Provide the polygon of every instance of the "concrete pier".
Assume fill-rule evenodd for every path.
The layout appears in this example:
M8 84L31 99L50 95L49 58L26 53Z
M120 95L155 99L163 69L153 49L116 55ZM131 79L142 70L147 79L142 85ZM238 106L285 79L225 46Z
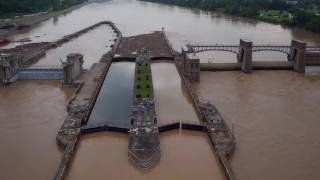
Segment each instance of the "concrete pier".
M66 61L64 62L62 62L62 67L64 71L64 72L63 84L73 84L75 80L79 78L81 75L83 71L83 62L84 64L83 55L81 54L76 53L72 53L68 55Z
M240 43L238 61L241 65L241 70L245 73L251 73L252 69L252 47L253 43L252 42L248 40L240 39Z
M0 85L3 84L8 84L14 82L17 78L17 73L22 66L22 61L21 57L10 54L0 54Z
M298 72L299 73L304 73L305 71L306 62L305 59L306 43L300 42L301 41L292 40L291 45L290 54L289 58L291 59L289 60L294 62L294 71Z
M135 165L143 169L149 169L155 166L155 165L160 159L161 154L160 149L159 131L156 124L157 122L155 111L154 102L154 97L152 77L150 62L151 52L149 49L142 48L144 49L139 49L136 59L135 79L134 88L133 103L131 119L132 128L130 128L129 133L129 139L128 152L129 160Z

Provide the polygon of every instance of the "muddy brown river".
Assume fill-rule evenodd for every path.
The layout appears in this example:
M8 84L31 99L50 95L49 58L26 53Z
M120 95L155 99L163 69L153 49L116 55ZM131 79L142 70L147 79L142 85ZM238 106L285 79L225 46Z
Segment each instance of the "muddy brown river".
M158 123L166 123L180 121L199 122L198 118L194 109L192 105L192 102L186 91L182 82L179 74L174 63L170 62L158 62L151 65L152 74L155 99L154 97L156 107L156 111L158 119Z
M98 62L103 54L110 50L110 45L114 43L113 40L115 35L112 31L111 27L107 25L102 25L91 30L74 39L54 49L52 49L46 52L46 55L36 62L33 66L61 66L61 61L66 61L67 54L74 53L80 53L84 56L84 60L83 69L90 69L93 63Z
M291 180L297 180L301 179L316 180L320 175L320 155L319 125L320 109L319 105L320 101L320 75L307 76L289 71L256 71L252 74L248 75L238 72L201 72L201 83L193 85L196 91L202 98L209 100L214 103L228 124L233 127L237 143L235 152L231 161L236 177L242 180L268 180L272 179Z
M1 144L0 153L1 167L0 179L7 180L30 179L53 179L55 172L58 167L61 160L61 154L56 143L55 139L57 132L66 116L66 105L73 92L73 88L61 89L57 81L21 81L9 86L0 88L0 96L1 100L0 107L0 140Z
M204 133L188 131L177 131L173 131L164 133L160 135L161 153L161 161L154 168L148 171L141 171L129 162L128 157L128 136L117 133L106 132L87 135L81 138L81 142L67 177L68 180L84 180L88 179L103 180L107 178L123 180L123 179L140 180L150 180L148 179L161 180L165 179L172 180L192 180L196 179L209 180L224 180L224 177L218 163L218 160L213 153L208 136Z
M233 124L237 143L236 151L231 161L237 179L242 180L286 179L295 180L305 179L317 180L319 176L319 135L319 83L320 77L316 75L306 76L284 71L275 72L255 72L249 76L238 72L223 72L219 73L207 72L201 74L201 83L195 86L197 92L205 99L211 100L218 108L229 125ZM9 37L12 41L27 37L31 38L32 42L53 41L103 20L112 20L126 36L135 35L165 28L168 37L176 50L189 43L196 44L238 44L240 38L250 39L256 44L290 44L291 39L303 40L310 45L320 45L320 35L305 31L298 28L291 28L244 18L173 6L129 0L101 1L101 0L42 23L32 29ZM45 180L53 178L61 158L61 153L56 145L55 136L66 115L66 105L73 89L61 89L57 81L22 81L6 87L0 87L0 116L1 128L0 139L2 144L0 150L0 179L18 180L23 179ZM108 177L115 179L184 179L223 179L222 175L206 135L192 132L184 133L170 132L161 135L162 158L160 164L148 173L143 173L131 166L127 161L127 136L110 133L100 133L83 137L73 163L68 179L104 179ZM153 74L155 82L156 107L159 118L163 120L185 119L196 120L195 115L177 74L172 65L155 64ZM102 32L98 28L98 32L81 37L62 48L67 48L47 53L49 58L39 63L43 65L49 65L70 50L86 51L92 58L87 58L87 69L106 49L104 42L108 42L108 36L100 36ZM201 62L236 62L235 54L217 53L200 53ZM286 55L268 52L253 55L254 60L286 60ZM22 43L13 43L1 48L12 47ZM78 40L85 42L79 44ZM166 99L172 103L167 104Z

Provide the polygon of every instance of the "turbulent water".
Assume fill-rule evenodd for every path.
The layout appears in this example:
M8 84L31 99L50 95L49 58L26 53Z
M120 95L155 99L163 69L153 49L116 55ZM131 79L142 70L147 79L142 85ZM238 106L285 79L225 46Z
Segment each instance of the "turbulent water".
M319 111L319 78L295 74L290 72L242 74L238 73L208 73L201 73L201 83L196 89L201 96L214 102L229 124L234 124L237 143L237 149L231 162L238 180L272 179L305 179L316 180L319 175L319 130L317 132ZM256 44L289 44L292 39L304 41L311 45L320 45L320 35L312 33L296 28L289 28L250 19L173 6L129 0L120 0L116 1L99 1L39 24L35 28L8 37L13 40L17 40L28 37L34 42L53 41L103 20L112 20L126 36L135 35L165 28L168 37L176 50L189 43L196 44L238 44L240 38L250 39ZM0 122L2 123L0 137L3 146L0 151L1 167L0 179L52 179L57 168L61 155L55 142L55 136L66 115L66 105L71 92L60 88L57 82L47 81L25 81L6 87L0 87ZM81 179L114 177L113 179L181 179L222 179L222 175L205 134L189 132L185 133L171 132L161 135L162 158L160 164L149 173L137 171L127 162L127 136L110 133L101 133L83 137L78 151L69 175L69 179ZM194 120L196 116L184 91L177 73L172 65L164 64L153 64L153 70L157 112L160 119L167 120L183 119ZM85 66L90 67L103 52L108 50L103 42L108 42L108 36L103 36L100 28L97 33L81 37L61 48L84 51L89 55ZM200 53L201 62L228 62L237 60L232 53ZM277 53L268 53L253 54L254 60L286 60L286 55ZM50 65L52 61L65 56L65 51L56 50L48 52L47 57L51 57L38 62L42 65ZM2 48L12 47L21 43L12 43ZM167 107L164 99L170 99L170 103Z

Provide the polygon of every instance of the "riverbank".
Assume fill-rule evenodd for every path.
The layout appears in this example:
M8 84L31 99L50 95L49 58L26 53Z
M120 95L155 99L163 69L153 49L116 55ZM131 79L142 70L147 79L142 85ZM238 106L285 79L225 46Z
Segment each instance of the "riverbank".
M246 4L237 4L240 2L233 1L221 3L215 3L211 1L207 0L200 1L176 0L169 1L167 0L138 0L154 3L165 4L169 5L189 8L194 9L205 10L203 11L222 13L235 16L246 18L251 18L257 20L274 24L278 24L284 26L299 28L312 32L316 33L320 33L320 16L316 13L312 13L306 9L298 6L292 6L288 4L278 5L272 8L267 5L261 5L253 3L252 5Z
M54 17L59 16L59 15L68 13L74 10L82 7L92 2L83 2L85 3L78 4L62 10L58 11L51 12L43 14L39 14L34 16L27 16L16 18L13 19L14 23L15 21L17 25L21 25L23 24L31 26L28 28L32 28L38 24L39 24L42 22ZM0 36L6 37L13 34L19 32L17 31L20 31L15 28L11 28L9 29L0 29Z

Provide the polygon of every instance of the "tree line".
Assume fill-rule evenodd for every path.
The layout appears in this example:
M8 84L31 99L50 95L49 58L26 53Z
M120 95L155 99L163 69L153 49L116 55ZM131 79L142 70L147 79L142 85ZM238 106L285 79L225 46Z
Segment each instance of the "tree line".
M302 0L298 2L298 4L293 5L288 3L284 0L144 0L147 1L161 3L169 4L188 7L195 8L212 11L218 10L228 14L238 15L248 17L252 17L259 18L259 12L262 10L274 10L285 11L289 12L293 16L290 19L286 18L281 21L276 21L286 25L297 26L316 32L320 32L320 15L312 11L317 9L320 14L320 0Z
M84 2L84 0L0 0L0 15L3 16L13 14L27 14L34 13L42 11L54 11L66 8L67 7L80 3Z

